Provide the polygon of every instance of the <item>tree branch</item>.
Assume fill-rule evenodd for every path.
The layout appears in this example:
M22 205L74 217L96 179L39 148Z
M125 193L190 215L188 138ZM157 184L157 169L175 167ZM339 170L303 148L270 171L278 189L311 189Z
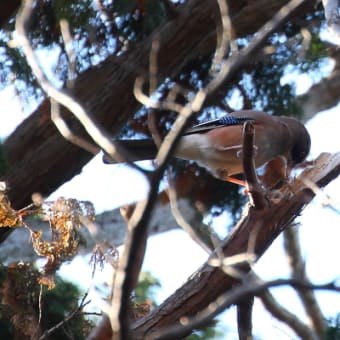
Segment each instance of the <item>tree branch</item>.
M281 305L275 300L274 296L270 293L269 289L265 289L262 293L259 294L259 297L267 310L275 317L289 326L301 339L308 340L315 340L319 339L315 333L306 325L301 322L299 318ZM314 291L308 290L312 293Z
M250 208L248 212L238 224L227 239L222 243L221 248L225 257L233 256L247 252L250 240L254 238L254 252L260 257L280 233L300 214L302 210L314 197L314 193L301 182L300 178L308 178L322 187L326 185L340 174L340 152L336 154L322 154L315 162L314 167L305 170L300 176L281 188L282 199L261 211ZM196 273L191 276L187 282L161 305L149 315L138 321L133 326L135 339L145 338L161 328L173 325L180 326L180 319L185 316L189 317L199 312L215 300L224 292L230 290L235 284L235 279L227 275L219 268L211 267L208 260ZM243 264L236 267L240 270L248 271L250 266ZM255 239L253 234L254 230L257 231Z
M151 340L155 339L160 340L168 340L186 337L193 329L198 329L208 324L211 320L228 307L234 304L236 304L246 296L252 296L261 294L263 290L270 288L283 286L284 285L288 285L295 288L300 288L314 290L328 290L336 292L340 292L340 288L332 282L320 285L316 285L293 279L276 279L276 280L264 282L250 281L249 283L238 286L231 291L223 294L216 300L213 306L207 308L194 317L190 318L183 318L184 320L180 323L163 330L153 333L142 338L138 337L133 339L142 339Z
M303 280L308 283L308 279L305 266L299 243L298 231L293 225L285 230L283 234L284 238L284 248L287 255L289 264L291 269L292 277L299 280ZM327 325L326 320L322 313L313 291L301 289L297 289L297 293L300 298L305 310L307 314L310 318L313 326L314 331L315 331L321 339L324 335L326 330Z

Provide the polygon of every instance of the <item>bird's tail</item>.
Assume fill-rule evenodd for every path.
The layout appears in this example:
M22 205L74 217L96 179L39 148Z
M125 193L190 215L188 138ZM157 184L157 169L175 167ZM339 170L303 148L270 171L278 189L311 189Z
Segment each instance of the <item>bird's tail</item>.
M145 160L150 160L155 158L157 153L157 147L152 139L142 139L140 140L120 140L116 142L118 149L126 159L126 160L131 162ZM104 153L103 159L104 163L119 163L108 155Z

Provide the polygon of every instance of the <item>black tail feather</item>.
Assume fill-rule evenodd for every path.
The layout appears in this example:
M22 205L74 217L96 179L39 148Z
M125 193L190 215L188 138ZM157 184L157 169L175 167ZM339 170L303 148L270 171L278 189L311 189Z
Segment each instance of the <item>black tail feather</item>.
M123 157L126 157L126 160L131 162L145 160L150 160L155 158L157 153L157 147L152 139L143 139L139 140L122 140L116 141L117 146ZM103 159L104 163L108 164L112 164L119 163L107 154L104 154Z

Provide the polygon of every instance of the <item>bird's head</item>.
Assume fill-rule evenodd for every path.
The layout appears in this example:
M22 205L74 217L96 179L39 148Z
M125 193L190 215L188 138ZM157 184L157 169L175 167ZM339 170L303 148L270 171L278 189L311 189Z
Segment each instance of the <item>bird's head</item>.
M288 155L290 159L291 167L302 162L306 159L310 151L311 145L311 139L309 134L307 130L303 124L297 120L293 118L287 117L280 117L280 119L287 127L290 133L291 137L291 144L290 155Z

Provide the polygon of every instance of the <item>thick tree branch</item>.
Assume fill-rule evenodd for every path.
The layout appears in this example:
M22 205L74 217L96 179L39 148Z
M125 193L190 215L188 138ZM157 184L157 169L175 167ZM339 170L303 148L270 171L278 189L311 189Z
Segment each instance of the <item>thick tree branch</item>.
M19 0L6 0L0 2L0 27L3 27L9 21L10 17L14 15L15 11L19 8L21 1Z
M250 208L247 215L242 219L222 246L224 256L227 257L247 252L250 240L255 237L255 252L259 258L275 239L291 222L314 197L314 193L297 178L281 189L282 200L261 211ZM224 292L230 290L235 284L235 279L227 275L218 268L211 267L208 261L178 290L151 314L135 323L134 327L136 338L145 338L161 328L179 324L180 317L195 315ZM326 185L340 174L340 152L332 155L324 153L317 159L313 168L306 169L301 175L316 183L322 187ZM249 270L249 266L241 265L241 270Z
M193 318L185 318L181 325L173 325L163 331L162 330L144 338L146 340L169 340L182 338L188 334L194 329L197 329L209 324L213 318L230 306L236 304L246 296L261 294L262 291L272 287L278 287L284 285L290 285L291 287L315 290L328 290L336 292L340 292L340 288L334 282L318 285L316 285L293 279L279 279L265 282L261 281L251 281L246 284L240 285L230 292L222 294L213 306L208 307Z

